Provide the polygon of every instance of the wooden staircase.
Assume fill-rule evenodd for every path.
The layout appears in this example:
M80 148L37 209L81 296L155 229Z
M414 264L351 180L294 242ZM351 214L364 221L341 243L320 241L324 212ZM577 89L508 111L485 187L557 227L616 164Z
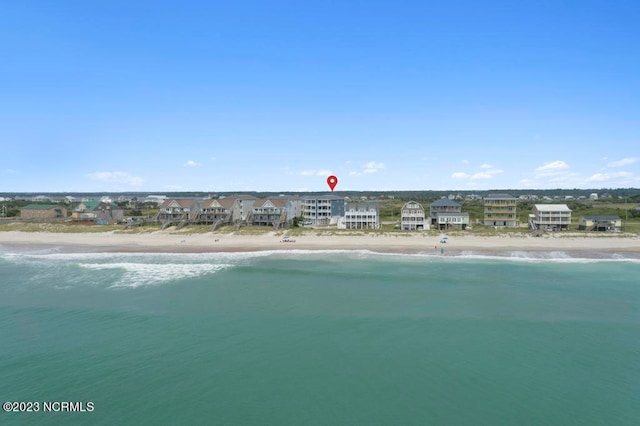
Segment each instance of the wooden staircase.
M225 218L221 219L217 219L216 222L215 220L211 227L211 232L214 232L218 227L223 225L228 224L231 222L231 214L228 214Z
M278 220L273 223L274 230L278 230L278 229L286 227L287 219L287 211L283 210Z
M234 231L237 231L240 227L249 225L252 223L253 215L253 211L250 211L246 216L244 220L237 221L234 227Z

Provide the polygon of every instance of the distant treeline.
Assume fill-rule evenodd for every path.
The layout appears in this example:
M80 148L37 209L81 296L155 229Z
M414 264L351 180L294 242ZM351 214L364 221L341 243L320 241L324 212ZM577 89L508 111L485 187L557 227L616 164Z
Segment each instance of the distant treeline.
M433 190L411 191L334 191L334 195L349 197L353 199L358 199L362 197L381 199L392 197L398 200L433 200L452 195L464 198L473 195L481 198L491 193L507 193L515 197L523 195L534 195L541 199L544 196L554 197L558 195L562 201L567 196L572 196L576 198L583 196L588 198L592 193L597 193L600 199L607 195L614 199L626 199L630 202L640 202L640 188L619 188L615 189L605 188L597 189L505 189L483 190L447 190L437 191ZM22 198L29 198L37 196L56 198L67 196L71 196L77 199L87 198L98 199L104 196L108 196L116 202L119 197L130 198L136 197L141 202L149 195L164 195L168 198L184 198L216 196L228 196L238 194L252 195L259 198L271 197L281 195L326 195L329 191L307 192L284 191L280 192L249 192L245 191L229 192L212 192L195 191L189 192L111 192L75 193L71 192L57 193L0 193L0 197L11 198L15 197Z

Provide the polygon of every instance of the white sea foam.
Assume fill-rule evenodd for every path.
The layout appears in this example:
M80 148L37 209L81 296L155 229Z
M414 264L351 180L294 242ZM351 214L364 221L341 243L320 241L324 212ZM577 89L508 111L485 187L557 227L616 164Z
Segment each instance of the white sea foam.
M17 257L23 257L29 259L57 260L64 261L78 261L91 260L95 261L119 259L167 259L183 261L198 261L221 260L234 261L267 256L274 252L257 251L255 252L238 252L182 253L161 253L139 252L124 253L108 252L84 253L61 253L57 252L45 253L24 252L22 253L8 253L2 255Z
M364 249L356 250L320 250L292 249L243 252L174 253L62 253L55 251L45 253L39 252L0 252L0 257L14 262L55 261L83 264L91 263L108 265L115 264L154 264L158 263L165 264L188 265L201 263L210 264L240 265L250 263L251 260L265 257L288 258L299 258L341 255L364 259L373 258L414 258L418 259L452 261L464 259L471 260L481 260L535 262L578 263L605 262L611 261L640 263L640 257L636 255L613 253L592 253L592 257L580 257L561 251L515 251L487 253L481 250L477 251L467 250L459 252L435 252L428 250L416 253L390 253L376 252Z
M136 287L148 285L154 285L178 279L191 278L211 274L231 266L227 264L210 264L208 263L184 264L127 263L80 263L79 267L96 270L111 270L122 271L123 274L117 282L110 287Z

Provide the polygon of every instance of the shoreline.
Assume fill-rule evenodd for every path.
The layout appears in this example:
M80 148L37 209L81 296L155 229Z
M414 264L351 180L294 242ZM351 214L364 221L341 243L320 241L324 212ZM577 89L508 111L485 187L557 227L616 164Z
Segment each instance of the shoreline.
M12 248L50 249L54 248L67 253L83 252L100 253L209 253L307 250L311 251L344 250L354 251L361 250L385 254L410 254L485 255L508 256L518 252L531 253L564 253L597 259L618 254L633 255L640 259L640 237L614 236L548 236L542 237L520 236L450 236L446 244L440 243L440 236L417 234L383 235L377 234L365 234L354 236L333 235L329 236L305 235L292 237L293 242L282 242L282 237L272 232L260 235L206 234L185 235L157 232L146 234L86 233L59 233L7 231L0 233L0 246Z

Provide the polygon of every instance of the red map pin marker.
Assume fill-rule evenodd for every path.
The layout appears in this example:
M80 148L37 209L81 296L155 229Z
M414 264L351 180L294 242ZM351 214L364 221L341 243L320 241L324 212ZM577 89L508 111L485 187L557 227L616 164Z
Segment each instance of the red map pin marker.
M336 186L338 182L338 178L336 176L332 175L327 178L327 183L331 190L333 193L333 191Z

